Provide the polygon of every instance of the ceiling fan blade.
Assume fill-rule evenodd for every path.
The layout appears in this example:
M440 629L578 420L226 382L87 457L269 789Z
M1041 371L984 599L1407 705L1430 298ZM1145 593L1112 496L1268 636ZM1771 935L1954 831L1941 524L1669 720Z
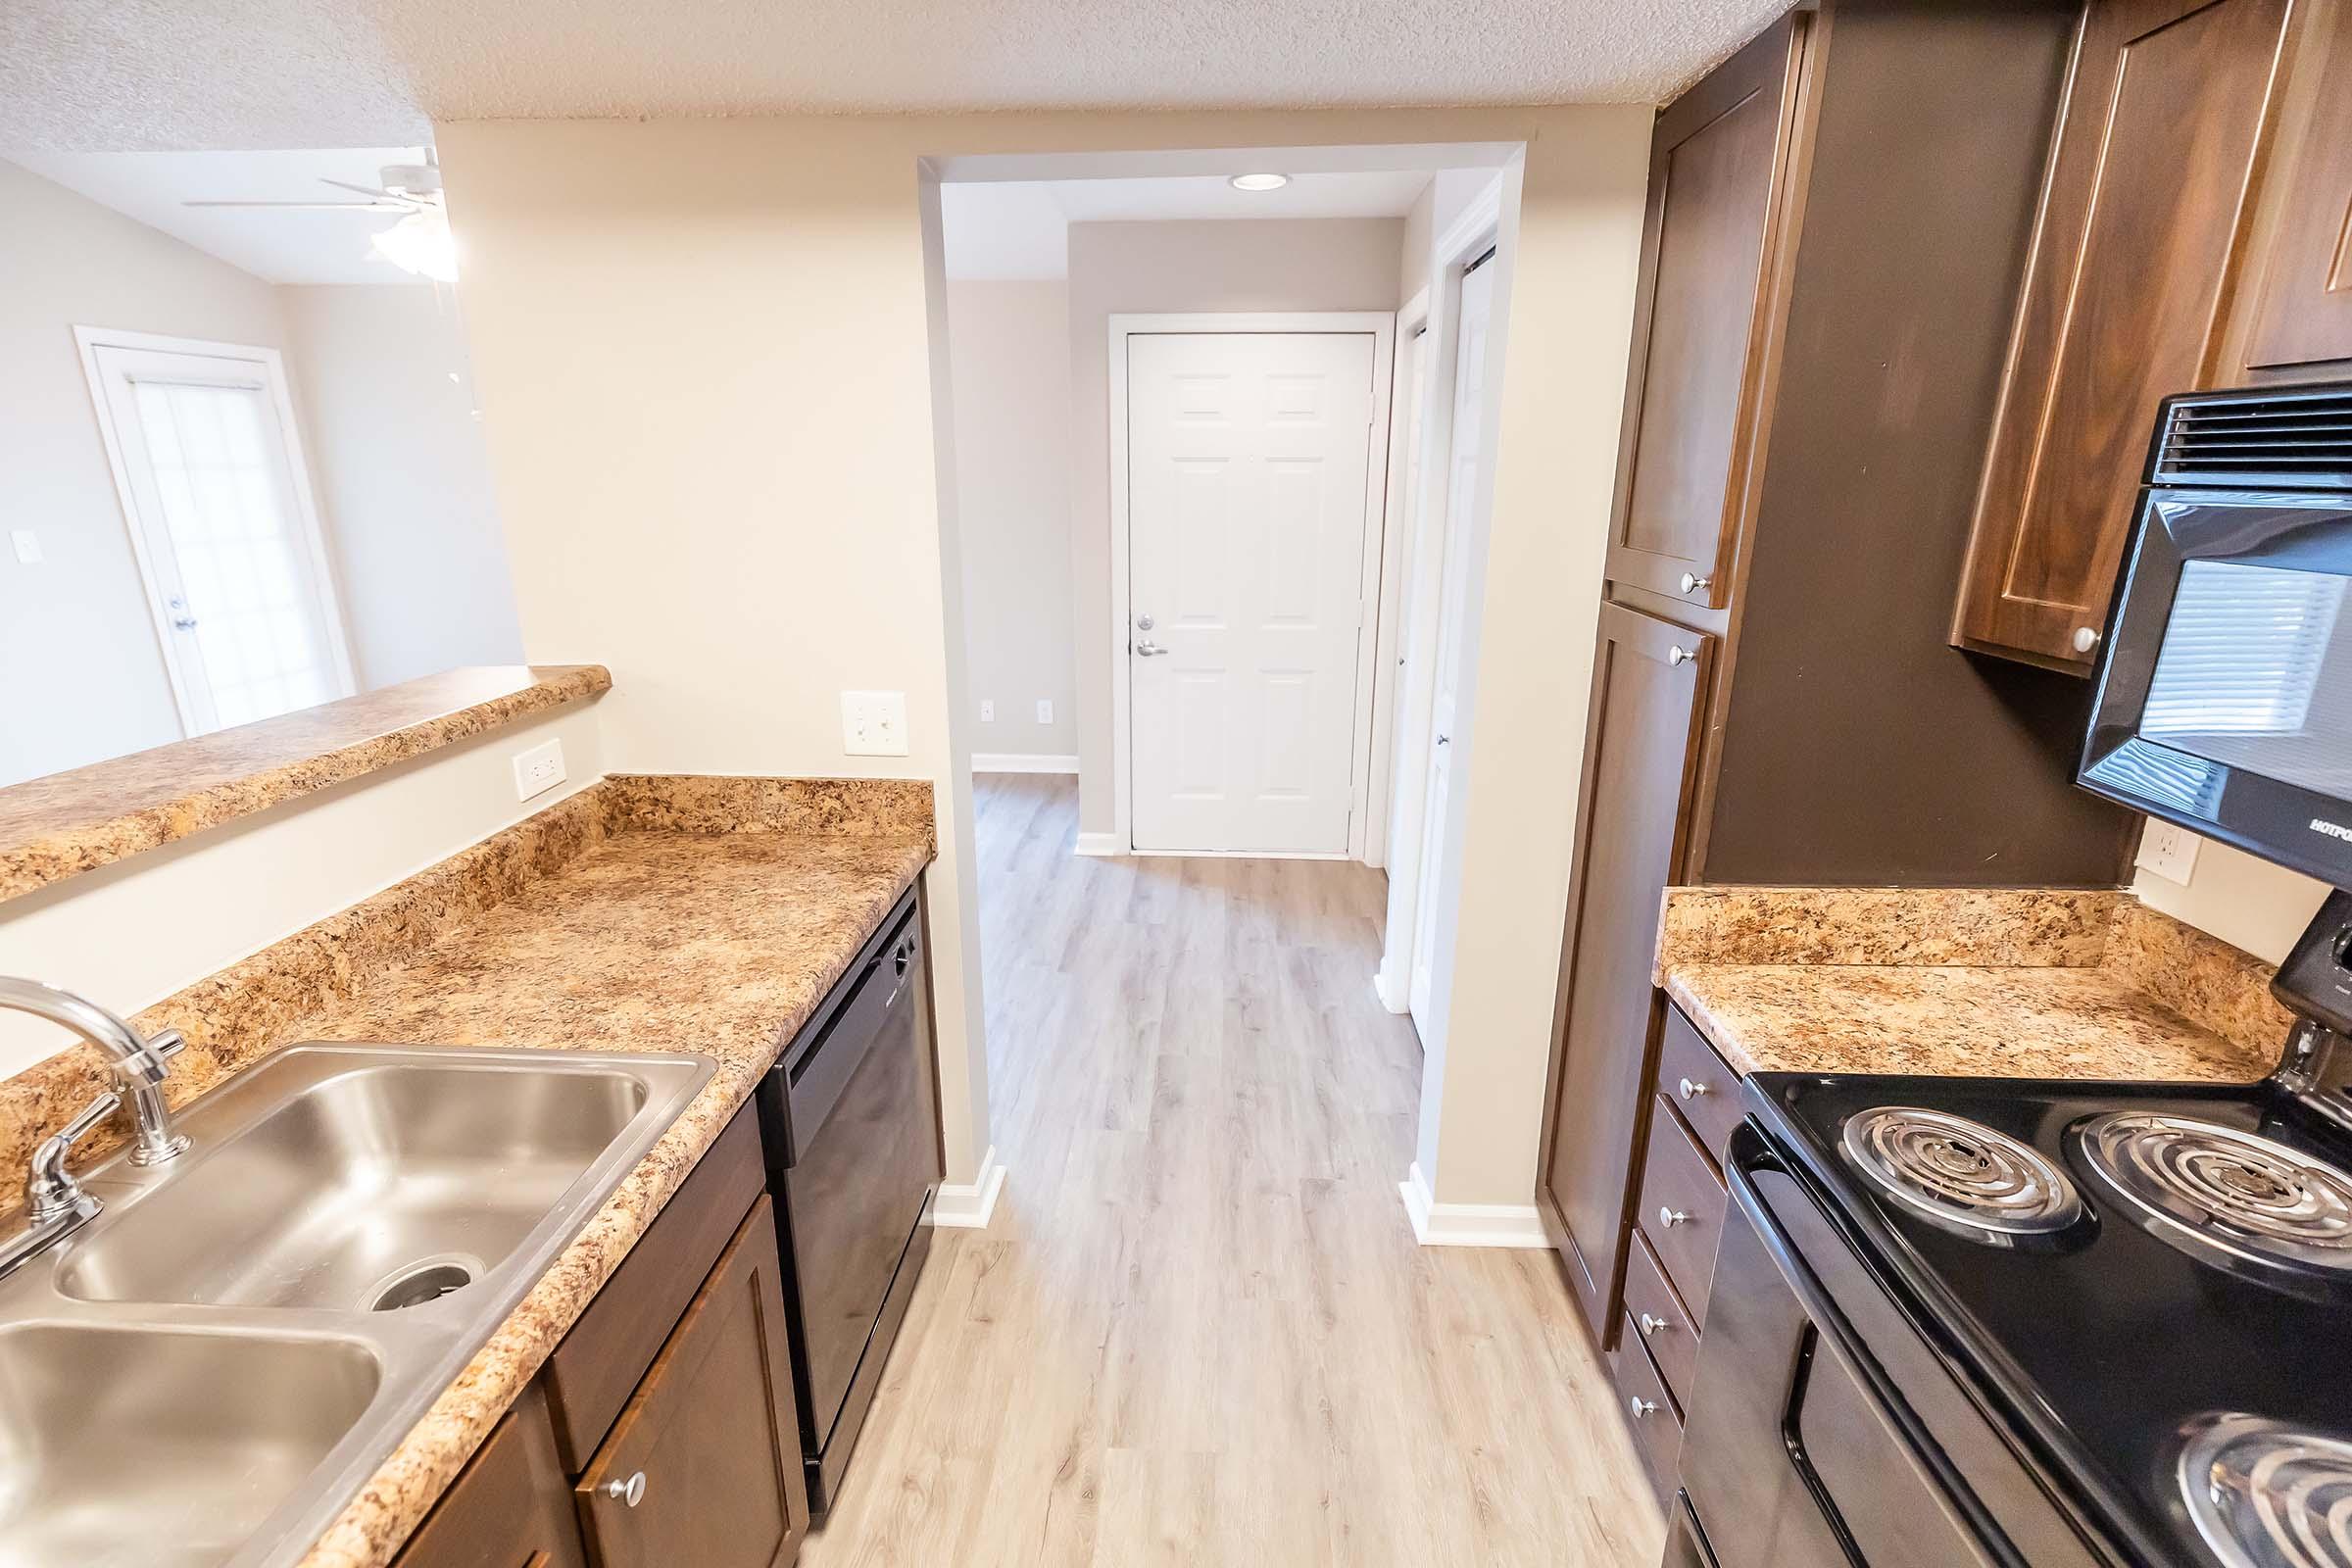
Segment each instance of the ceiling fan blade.
M404 204L380 200L366 202L231 200L186 200L179 205L190 208L260 209L329 211L405 212L410 209Z
M344 190L369 197L380 203L393 203L405 206L414 204L412 199L401 193L375 186L368 186L322 176L320 182Z

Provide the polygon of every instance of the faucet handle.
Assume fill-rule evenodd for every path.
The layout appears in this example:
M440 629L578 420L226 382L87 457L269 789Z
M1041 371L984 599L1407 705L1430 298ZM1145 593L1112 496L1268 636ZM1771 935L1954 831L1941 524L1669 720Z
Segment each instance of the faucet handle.
M28 1215L35 1221L51 1220L71 1211L83 1197L78 1182L66 1170L66 1161L73 1147L111 1116L123 1103L120 1095L110 1091L101 1093L89 1105L37 1148L32 1157L26 1187Z
M160 1059L167 1061L186 1049L187 1043L183 1033L175 1028L165 1028L148 1037L146 1044L149 1050Z

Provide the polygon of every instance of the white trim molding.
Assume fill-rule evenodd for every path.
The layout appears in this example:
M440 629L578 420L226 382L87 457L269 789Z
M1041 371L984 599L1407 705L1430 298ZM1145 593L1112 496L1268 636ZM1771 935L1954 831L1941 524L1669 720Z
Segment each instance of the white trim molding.
M1423 1246L1539 1249L1550 1246L1535 1204L1468 1204L1436 1202L1418 1162L1414 1162L1398 1188L1416 1239Z
M1406 977L1392 969L1385 956L1376 969L1373 979L1374 989L1384 1008L1393 1014L1404 1014L1409 1012L1409 987Z
M1024 774L1078 774L1080 759L1074 755L1054 754L973 753L971 759L971 770L975 773Z
M939 1187L933 1207L933 1223L939 1227L985 1230L989 1225L1007 1172L992 1143L982 1157L977 1179L969 1184L944 1183Z
M1080 856L1108 858L1129 855L1129 851L1122 847L1117 833L1095 831L1081 831L1077 837L1074 853Z

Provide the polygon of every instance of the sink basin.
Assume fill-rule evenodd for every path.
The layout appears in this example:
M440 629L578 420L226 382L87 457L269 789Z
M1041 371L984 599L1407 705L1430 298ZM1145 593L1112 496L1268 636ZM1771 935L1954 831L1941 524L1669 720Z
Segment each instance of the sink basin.
M367 1346L346 1340L32 1324L0 1329L0 1568L200 1568L224 1562L306 1480L366 1410L380 1384L380 1364Z
M249 1127L215 1149L199 1140L197 1163L72 1250L57 1280L63 1293L83 1299L375 1310L422 1304L495 1272L646 1105L650 1090L644 1071L567 1064L559 1056L541 1061L443 1064L428 1059L358 1066L297 1089Z

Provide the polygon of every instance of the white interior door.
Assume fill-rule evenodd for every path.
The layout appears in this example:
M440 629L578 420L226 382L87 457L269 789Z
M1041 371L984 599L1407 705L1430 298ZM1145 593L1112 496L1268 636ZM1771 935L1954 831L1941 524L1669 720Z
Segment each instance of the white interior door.
M277 364L266 350L205 352L85 339L87 366L184 727L195 735L348 696L355 688L338 615L326 579L323 549L297 467L299 458Z
M1372 438L1375 335L1368 332L1136 333L1128 339L1128 425L1131 787L1133 843L1141 851L1342 855L1348 849L1367 479Z
M1467 537L1479 481L1485 382L1494 270L1481 265L1461 278L1450 447L1446 484L1444 554L1432 700L1431 733L1421 833L1414 937L1408 993L1409 1010L1426 1040L1430 1027L1431 988L1442 879L1445 871L1444 835L1451 778L1463 626L1467 609Z

